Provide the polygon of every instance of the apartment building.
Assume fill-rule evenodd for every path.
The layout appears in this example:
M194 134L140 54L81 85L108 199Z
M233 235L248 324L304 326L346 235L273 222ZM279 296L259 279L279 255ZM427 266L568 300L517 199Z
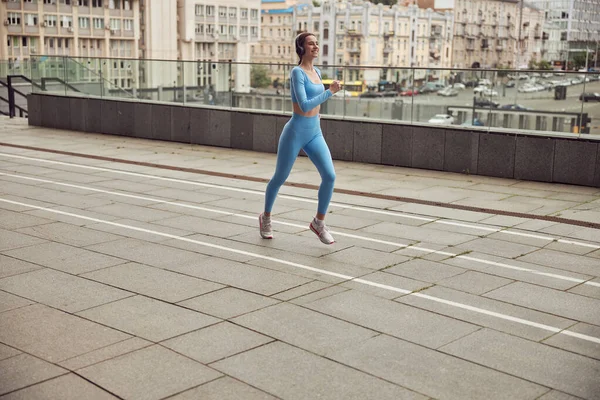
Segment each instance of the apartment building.
M31 65L35 68L48 68L55 71L56 76L60 76L75 80L84 77L97 76L119 87L130 87L135 83L131 63L125 61L139 57L137 52L139 37L139 0L3 0L0 4L0 19L4 22L0 29L0 59L7 60L23 65ZM121 59L107 65L102 64L94 57L111 57ZM71 56L67 64L54 62L52 56ZM68 72L62 72L65 67Z
M549 61L563 61L572 59L574 53L598 52L598 43L600 40L600 2L596 0L528 0L525 4L529 4L543 11L547 27L553 29L558 29L559 33L559 44L550 46L549 50L559 54L550 53L552 58L548 58ZM549 34L547 40L550 40Z
M296 33L292 26L293 14L294 10L293 6L299 3L306 3L306 1L298 0L262 0L261 5L261 24L262 34L260 42L252 47L251 52L252 62L268 64L267 67L269 75L272 80L276 79L285 80L289 72L285 65L288 64L293 64L297 62L297 57L295 52L294 41Z
M425 69L416 71L415 80L430 79L439 79L447 75L448 71L436 70L426 71L426 68L449 68L451 64L453 29L453 15L449 12L439 13L430 9L424 10L415 5L402 6L396 5L390 7L361 0L347 0L339 1L323 0L320 6L308 5L298 5L294 7L293 22L294 32L311 31L318 35L321 45L321 62L324 66L333 65L328 71L347 81L356 80L364 80L370 85L374 85L381 79L401 79L400 75L405 75L412 80L412 73L408 70L394 70L393 67L420 67ZM362 66L385 66L384 70L358 68ZM341 76L342 70L345 76Z

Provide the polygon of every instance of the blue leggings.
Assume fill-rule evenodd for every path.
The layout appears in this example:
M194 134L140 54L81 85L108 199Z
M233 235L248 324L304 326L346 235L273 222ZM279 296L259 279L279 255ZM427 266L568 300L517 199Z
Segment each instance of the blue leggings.
M322 134L319 116L309 117L293 114L292 118L286 124L279 140L275 173L267 185L265 201L265 212L270 213L279 190L288 177L300 150L303 149L317 169L322 179L318 194L318 213L326 214L334 190L335 173L331 154Z

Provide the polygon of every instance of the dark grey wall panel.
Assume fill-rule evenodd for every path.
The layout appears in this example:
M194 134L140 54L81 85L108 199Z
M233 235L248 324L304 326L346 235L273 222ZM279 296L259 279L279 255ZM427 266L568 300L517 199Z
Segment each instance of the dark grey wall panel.
M190 108L190 139L191 143L196 144L200 144L204 145L208 144L206 137L206 133L209 129L209 119L210 117L209 110L200 108L192 107L194 108Z
M516 137L515 135L507 134L481 133L479 141L479 145L478 174L495 177L510 178L514 176Z
M41 102L41 109L42 113L41 117L42 125L46 127L52 128L56 128L57 120L58 116L57 103L57 97L43 96Z
M86 126L87 112L88 104L87 99L70 98L70 116L71 114L70 122L72 130L81 131L86 131Z
M230 133L231 141L231 147L237 149L252 150L253 146L254 114L237 112L233 112L230 114L231 122L231 129ZM260 115L255 116L260 119Z
M600 144L598 145L597 158L595 170L595 174L594 185L596 187L600 187Z
M101 115L102 108L102 104L103 100L89 98L91 99L87 99L87 109L86 113L87 117L86 122L86 132L99 133L101 132L101 128L102 114Z
M410 167L412 162L412 145L413 127L411 126L399 125L383 125L382 138L382 163L384 164L397 166Z
M597 160L598 144L594 142L590 142L583 140L558 140L555 146L555 150L553 174L554 182L578 184L590 186L594 184L595 170Z
M257 115L253 120L253 125L252 148L255 151L272 153L276 153L277 149L277 119L275 116L261 115Z
M413 127L412 150L412 159L411 163L412 167L428 169L441 170L444 168L445 129L420 127Z
M480 133L476 131L446 129L444 156L444 171L473 174L477 174L477 166L479 146L479 137Z
M333 159L340 160L351 161L353 158L354 136L354 130L353 123L345 121L333 120L322 120L321 122L324 138L325 138L331 153Z
M171 114L172 106L167 105L163 105L153 104L151 113L152 113L151 119L152 121L152 138L159 140L171 140Z
M519 179L552 182L554 155L554 146L555 142L552 138L528 136L519 136L516 140L516 149L514 178Z
M152 104L146 103L136 103L134 107L134 136L140 138L152 138Z
M28 123L29 125L36 126L43 126L42 121L42 96L31 94L27 96Z
M56 106L57 114L55 124L56 129L63 129L67 130L71 129L71 116L70 99L67 97L56 97Z
M119 119L118 108L119 102L110 100L102 100L101 105L101 133L113 134L119 131Z
M353 151L353 160L359 162L373 163L377 164L381 163L381 156L382 134L383 129L381 124L374 124L354 122Z
M185 143L191 143L190 116L190 108L184 107L172 107L171 114L171 140L173 141Z
M134 136L135 128L135 103L122 101L118 103L118 115L119 121L117 129L117 134L125 136Z
M206 140L208 145L224 147L230 147L231 143L231 125L230 112L226 111L210 110L209 113L209 129L205 133Z

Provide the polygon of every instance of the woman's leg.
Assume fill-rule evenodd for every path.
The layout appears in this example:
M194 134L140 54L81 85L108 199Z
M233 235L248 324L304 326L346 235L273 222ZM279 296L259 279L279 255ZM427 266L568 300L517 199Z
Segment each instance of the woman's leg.
M265 198L265 216L270 216L272 208L279 190L288 177L295 161L302 146L302 144L293 129L293 124L291 120L285 126L279 141L278 148L276 166L274 174L267 186Z
M330 151L326 143L322 134L318 134L303 148L306 153L317 169L322 179L318 194L318 198L317 219L323 220L327 211L331 199L333 194L334 184L336 176Z

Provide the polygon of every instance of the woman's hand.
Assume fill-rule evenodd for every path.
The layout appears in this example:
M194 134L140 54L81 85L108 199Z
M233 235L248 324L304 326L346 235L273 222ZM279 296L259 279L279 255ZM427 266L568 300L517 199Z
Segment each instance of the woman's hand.
M329 89L332 93L333 94L337 93L341 88L341 85L339 81L338 80L334 80L331 84L329 88Z

